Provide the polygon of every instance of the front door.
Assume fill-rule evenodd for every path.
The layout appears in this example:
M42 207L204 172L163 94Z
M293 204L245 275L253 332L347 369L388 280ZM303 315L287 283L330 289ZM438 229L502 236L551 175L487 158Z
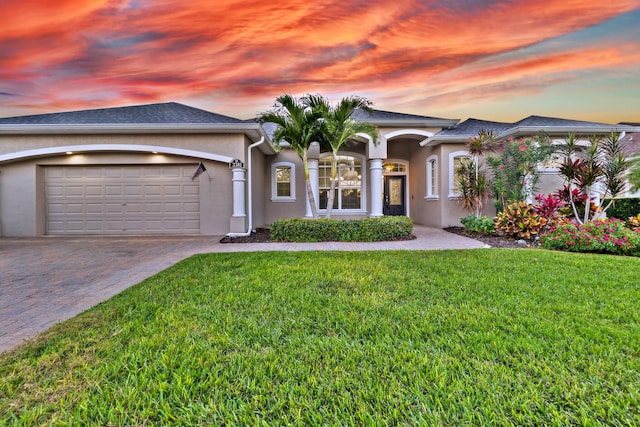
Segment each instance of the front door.
M402 216L406 215L405 198L405 176L384 176L384 197L383 214L391 216Z

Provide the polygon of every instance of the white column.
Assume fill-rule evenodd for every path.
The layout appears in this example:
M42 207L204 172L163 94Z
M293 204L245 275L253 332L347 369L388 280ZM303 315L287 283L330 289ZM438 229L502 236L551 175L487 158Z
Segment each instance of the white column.
M246 169L240 167L232 169L233 197L233 212L232 217L246 217L245 208L245 187L246 179L245 175Z
M370 217L378 217L383 216L383 192L382 188L383 180L383 176L382 159L370 159L370 170L371 182L370 186L371 208Z
M319 163L317 159L308 159L309 176L310 182L316 205L316 208L318 208L319 200L319 172L318 167ZM305 189L306 211L305 217L310 218L312 217L311 207L307 191L306 193L306 186Z

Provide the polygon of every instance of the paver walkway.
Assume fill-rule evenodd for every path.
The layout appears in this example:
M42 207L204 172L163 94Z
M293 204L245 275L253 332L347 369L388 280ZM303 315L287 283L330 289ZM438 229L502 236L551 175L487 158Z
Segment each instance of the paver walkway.
M220 237L98 237L0 238L0 352L8 350L59 322L70 318L159 272L187 257L197 253L255 251L360 250L404 250L467 249L484 247L483 243L434 228L416 226L413 230L418 239L407 241L363 243L326 242L322 243L269 243L219 244Z

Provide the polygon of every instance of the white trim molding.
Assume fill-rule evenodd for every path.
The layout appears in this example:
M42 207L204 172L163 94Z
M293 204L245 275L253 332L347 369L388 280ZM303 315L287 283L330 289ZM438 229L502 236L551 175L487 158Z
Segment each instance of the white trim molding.
M439 179L438 181L439 172L438 155L434 154L427 158L426 163L426 190L425 199L430 200L439 200Z
M50 147L23 151L0 155L0 163L3 162L30 158L57 155L62 155L69 152L77 153L98 152L140 152L166 154L176 155L227 163L231 162L232 157L211 153L192 150L160 146L117 144L93 144L91 145L77 145Z

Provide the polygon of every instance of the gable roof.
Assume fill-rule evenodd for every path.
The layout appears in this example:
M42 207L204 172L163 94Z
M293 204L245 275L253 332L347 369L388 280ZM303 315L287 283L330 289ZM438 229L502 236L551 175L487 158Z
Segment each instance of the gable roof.
M471 118L449 129L444 129L421 143L423 146L431 143L452 142L466 142L481 130L493 131L497 138L516 137L535 134L543 132L549 135L565 135L571 133L586 135L597 134L607 134L613 132L626 132L633 131L633 127L619 124L615 125L600 123L539 116L533 115L514 123L494 122L475 119Z
M219 123L242 123L241 120L173 102L163 103L76 111L24 116L4 118L0 118L0 124L27 124L34 125L55 124L59 125L66 124L158 124Z
M629 130L630 126L620 125L615 125L602 123L538 116L532 115L513 124L511 128L499 136L501 137L512 136L517 136L521 134L530 134L540 132L544 132L550 135L571 133L582 134L602 134L614 132L620 132Z
M0 134L27 134L104 133L243 133L256 142L262 135L268 137L259 124L246 122L239 119L210 112L174 102L85 110L4 118L0 118Z
M460 120L456 119L448 119L425 116L403 113L392 112L374 109L370 113L361 109L356 109L352 116L355 120L362 121L367 121L378 126L401 127L415 126L418 127L430 127L447 128L455 125Z
M443 129L438 135L445 136L466 137L470 138L475 136L482 130L494 132L496 134L500 133L513 126L509 123L488 121L470 118L455 126L447 129Z

